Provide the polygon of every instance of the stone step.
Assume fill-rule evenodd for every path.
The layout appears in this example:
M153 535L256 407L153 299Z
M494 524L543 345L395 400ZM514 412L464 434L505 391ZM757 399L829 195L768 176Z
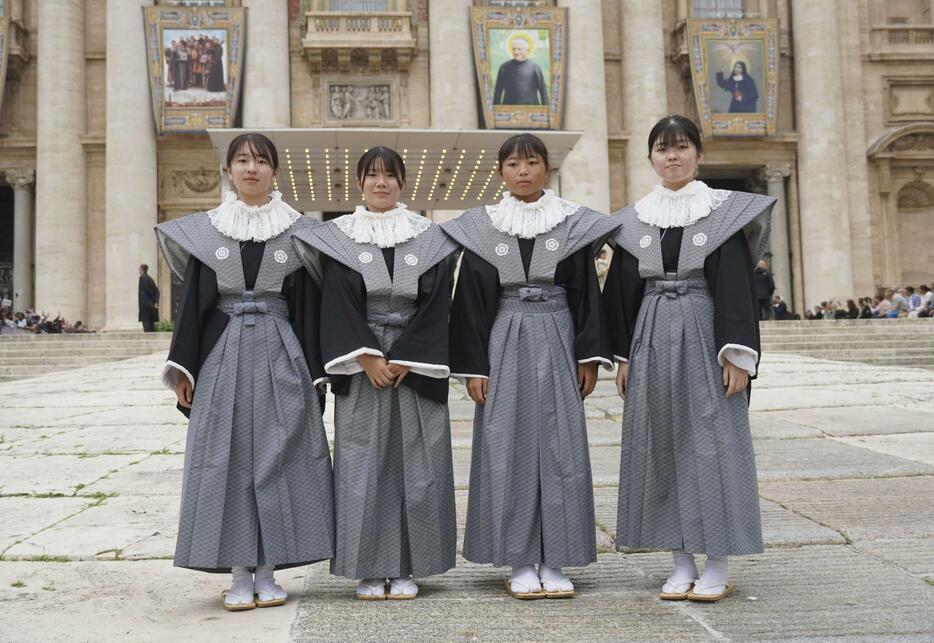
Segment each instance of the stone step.
M798 351L788 354L819 359L870 364L887 365L905 367L934 369L934 355L923 355L917 356L900 354L896 355L872 354L859 353L855 355L842 354L836 351Z
M0 334L0 344L7 342L105 342L132 339L137 340L166 341L171 338L171 333L146 333L139 332L92 333L70 334L22 333L14 334L6 333Z
M807 340L781 341L762 339L761 344L763 351L778 352L796 352L802 350L841 350L848 349L872 352L887 352L891 351L906 352L913 352L926 349L932 345L934 341L881 339L873 341L867 341L863 338L859 340L847 341L842 341L835 339L814 338Z
M127 342L80 344L66 344L54 343L33 343L17 345L0 345L0 360L5 356L11 356L31 354L87 354L103 352L129 352L136 353L155 352L168 349L170 342Z

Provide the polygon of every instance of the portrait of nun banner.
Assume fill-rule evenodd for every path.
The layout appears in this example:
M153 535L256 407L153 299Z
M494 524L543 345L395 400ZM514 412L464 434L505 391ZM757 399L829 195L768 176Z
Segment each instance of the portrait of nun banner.
M707 64L709 71L716 71L712 76L708 75L708 93L711 99L711 112L716 113L756 113L765 111L758 89L763 86L763 50L761 41L747 41L707 40Z

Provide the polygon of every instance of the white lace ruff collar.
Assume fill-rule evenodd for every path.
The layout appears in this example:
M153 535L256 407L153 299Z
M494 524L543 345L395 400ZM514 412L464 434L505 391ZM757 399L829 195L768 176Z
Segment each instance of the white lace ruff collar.
M336 218L334 222L341 231L357 243L375 244L381 248L393 247L416 237L430 227L431 221L427 218L409 210L405 204L397 203L394 209L384 212L371 212L362 205L358 205L353 213Z
M537 201L528 203L515 198L508 191L504 191L502 200L497 205L487 205L486 210L495 229L512 236L528 239L552 230L581 207L577 204L557 197L552 190L544 190L542 195Z
M252 206L240 201L234 192L228 191L222 204L208 213L211 223L221 234L238 241L266 241L277 236L289 228L302 215L280 199L282 194L276 190L271 193L269 203L257 206Z
M676 191L670 190L659 184L647 195L634 204L640 221L660 228L685 227L705 217L724 202L731 195L729 190L712 189L702 182L695 180Z

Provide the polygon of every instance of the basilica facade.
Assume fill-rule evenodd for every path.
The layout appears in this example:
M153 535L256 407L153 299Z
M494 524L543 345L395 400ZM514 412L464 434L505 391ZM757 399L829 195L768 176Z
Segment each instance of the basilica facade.
M752 110L771 113L775 122L755 135L708 131L700 178L717 187L764 193L776 197L769 260L779 293L799 312L822 301L874 294L879 288L934 282L934 2L928 0L380 0L7 0L4 5L6 79L0 107L0 296L11 299L16 310L34 307L105 330L136 328L137 267L149 263L163 293L163 312L172 309L173 286L168 270L159 261L152 228L157 222L218 205L226 184L218 154L233 128L267 131L289 153L278 182L285 197L312 217L350 211L359 198L353 188L352 165L367 145L392 143L405 149L414 207L437 220L456 216L463 208L497 200L496 147L509 131L491 129L480 87L472 7L565 7L562 118L542 131L560 162L551 184L562 196L601 211L614 212L645 194L655 183L645 147L648 130L664 114L679 113L700 119L706 107L698 97L701 65L692 20L757 21L776 25L766 61L775 75L760 82ZM174 132L158 127L144 18L145 7L245 8L238 91L227 126ZM234 68L217 62L227 43L209 33L178 45L166 31L163 84L181 101L224 92L221 82ZM742 70L734 65L717 76L732 111L743 111L752 91L741 87ZM532 40L511 44L528 56ZM534 96L550 95L543 85Z

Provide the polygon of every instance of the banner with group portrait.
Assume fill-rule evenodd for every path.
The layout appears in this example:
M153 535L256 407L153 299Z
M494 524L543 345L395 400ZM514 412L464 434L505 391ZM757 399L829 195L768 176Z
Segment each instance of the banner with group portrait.
M566 58L568 54L567 33L567 9L553 7L505 8L480 6L471 8L471 26L475 64L486 129L561 129L563 118Z
M245 52L245 9L218 7L162 7L144 7L148 63L152 105L158 133L199 132L209 128L233 128L239 101L242 64Z
M776 133L779 68L778 19L693 19L688 21L689 52L694 93L700 123L706 136L770 136Z

